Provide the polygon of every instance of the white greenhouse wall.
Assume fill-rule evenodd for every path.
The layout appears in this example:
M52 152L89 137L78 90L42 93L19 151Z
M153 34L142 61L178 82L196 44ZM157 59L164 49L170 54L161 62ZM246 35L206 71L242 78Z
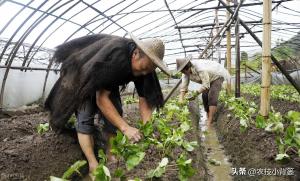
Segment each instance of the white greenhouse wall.
M17 108L27 104L29 104L38 100L42 97L43 86L46 74L46 71L31 71L23 72L19 70L10 70L7 78L5 87L3 104L3 108ZM59 76L59 72L58 75L51 71L49 74L46 89L46 95L48 95L52 87ZM0 85L2 85L3 77L6 69L0 69Z

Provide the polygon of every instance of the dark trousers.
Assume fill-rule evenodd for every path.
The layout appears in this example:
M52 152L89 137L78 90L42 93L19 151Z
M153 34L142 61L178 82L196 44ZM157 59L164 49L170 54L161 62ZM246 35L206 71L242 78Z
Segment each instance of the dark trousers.
M209 110L209 106L217 106L218 102L219 92L221 91L223 80L224 82L224 78L218 78L210 83L210 89L207 91L202 93L202 96L204 108L207 113Z
M96 104L95 97L94 97L85 101L85 102L76 112L77 121L75 125L76 129L77 132L87 134L93 134L93 133L95 129L94 124L94 120L95 114L99 113L100 118L104 123L104 130L111 133L115 133L117 129L102 113L98 108ZM109 97L115 107L121 116L123 115L122 104L119 92L111 92L110 96Z

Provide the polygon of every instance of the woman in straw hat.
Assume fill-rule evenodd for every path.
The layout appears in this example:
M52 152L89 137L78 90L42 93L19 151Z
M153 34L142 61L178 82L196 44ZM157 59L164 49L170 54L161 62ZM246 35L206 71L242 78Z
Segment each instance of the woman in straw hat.
M182 82L180 92L179 100L182 102L187 91L190 80L201 84L200 90L198 90L196 96L202 93L203 104L206 112L207 112L207 126L210 127L212 122L213 117L217 109L218 98L224 79L229 79L230 75L228 71L220 64L214 61L204 60L190 60L193 58L189 57L188 58L176 59L177 71L183 73L182 78Z
M139 97L139 105L141 116L144 122L150 119L153 107L160 108L163 104L163 97L158 79L155 70L156 67L160 68L164 73L170 74L163 61L165 47L162 41L158 39L152 39L141 41L131 34L131 39L115 36L103 34L98 34L79 38L58 46L53 58L53 62L62 63L60 77L55 84L50 93L45 103L45 107L49 112L50 123L52 128L61 130L72 114L75 112L77 118L76 127L78 137L81 148L88 160L90 172L94 170L98 164L94 152L94 141L92 136L94 129L94 116L98 109L101 117L105 124L104 131L106 131L109 138L113 137L117 129L133 141L138 141L142 138L139 130L129 125L122 117L122 108L120 96L119 87L127 85L130 81L134 81ZM110 159L110 153L108 148L107 152Z

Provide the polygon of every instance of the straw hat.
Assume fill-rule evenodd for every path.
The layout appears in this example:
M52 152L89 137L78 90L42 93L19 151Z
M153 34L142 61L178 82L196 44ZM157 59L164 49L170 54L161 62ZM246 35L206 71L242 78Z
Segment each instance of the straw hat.
M184 69L185 66L191 61L192 57L190 56L186 58L182 58L176 59L177 72L183 71L181 70Z
M131 38L144 53L152 60L155 65L159 67L162 71L168 75L171 75L168 69L164 63L163 62L164 53L165 49L163 42L160 39L154 38L142 41L143 40L140 40L131 33L129 33Z

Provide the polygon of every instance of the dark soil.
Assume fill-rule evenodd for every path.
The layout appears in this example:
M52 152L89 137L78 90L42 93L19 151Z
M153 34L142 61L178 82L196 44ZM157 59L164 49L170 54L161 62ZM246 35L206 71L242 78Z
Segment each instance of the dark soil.
M78 160L84 160L85 158L81 151L80 147L78 143L75 130L71 130L60 133L56 133L51 130L41 135L37 133L36 128L38 124L47 122L47 113L42 112L31 114L30 113L18 114L14 117L12 112L7 117L0 119L0 181L13 180L23 180L34 181L49 180L50 175L61 177L68 167ZM139 166L125 174L127 178L139 177L143 179L147 171L157 166L161 159L157 150L150 148L147 152L145 158ZM190 180L206 180L206 169L203 165L202 147L198 147L189 157L193 158L193 165L196 171L196 175ZM137 105L124 106L124 117L128 120L137 120L139 117L139 112L137 109ZM196 114L192 122L197 129L193 129L187 136L188 140L192 141L197 140L200 138L197 133L198 125L198 119ZM177 180L178 171L175 168L174 170L168 169L162 179L163 180ZM107 166L112 170L117 167L114 163ZM178 154L178 150L174 149L173 152L174 155ZM84 173L88 172L86 167L83 172ZM170 164L175 163L171 161Z
M59 134L50 131L42 135L37 134L36 128L38 124L47 122L46 117L46 113L41 112L41 113L32 114L9 118L4 119L0 119L0 174L0 180L49 180L49 175L61 176L68 167L77 160L84 159L77 142L74 132Z
M295 175L293 176L256 176L252 177L248 176L234 176L234 180L276 180L280 181L287 180L299 180L299 172L300 168L296 156L290 162L283 164L284 163L279 163L274 160L278 151L277 146L275 142L275 135L271 133L268 133L261 129L258 129L252 126L244 132L241 132L240 129L239 120L238 120L232 116L229 117L230 112L222 105L218 106L218 114L216 124L217 132L221 141L225 148L226 153L230 156L230 160L232 163L234 168L246 168L247 170L253 168L293 168ZM275 111L279 111L283 114L287 113L290 110L300 111L300 107L299 103L292 103L287 101L279 100L271 100L271 104ZM258 97L247 95L242 95L247 99L256 102L258 105L260 100Z

